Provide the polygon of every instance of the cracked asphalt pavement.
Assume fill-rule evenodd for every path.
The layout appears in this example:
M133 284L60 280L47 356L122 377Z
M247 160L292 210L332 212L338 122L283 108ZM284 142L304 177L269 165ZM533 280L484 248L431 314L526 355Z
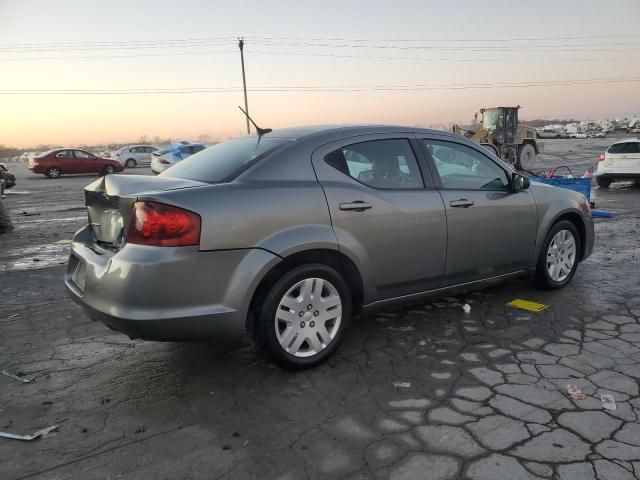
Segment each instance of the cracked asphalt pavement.
M17 228L13 234L1 236L0 285L0 368L33 381L26 384L0 374L0 430L25 435L55 424L58 431L29 442L0 438L0 479L14 479L219 478L240 479L497 479L620 480L640 478L640 291L639 272L640 185L619 183L608 190L593 188L599 208L616 212L614 219L596 221L596 247L593 256L581 264L571 285L560 291L540 291L524 279L464 295L392 309L354 320L343 346L329 362L311 371L288 373L275 368L258 355L251 343L160 343L133 341L89 319L66 296L62 281L70 236L85 220L82 189L93 177L78 177L50 180L28 174L23 166L13 167L19 183L6 199ZM546 153L540 157L537 168L567 163L580 174L612 140L545 140ZM550 305L536 314L505 306L516 297ZM564 391L569 383L584 391L585 399L573 400ZM603 393L615 396L616 411L604 410L600 398ZM465 302L472 306L469 314L462 312Z

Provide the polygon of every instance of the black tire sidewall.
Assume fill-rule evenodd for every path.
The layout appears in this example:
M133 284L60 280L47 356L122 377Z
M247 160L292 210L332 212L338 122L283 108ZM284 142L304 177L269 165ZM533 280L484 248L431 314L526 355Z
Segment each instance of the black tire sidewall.
M596 178L596 181L599 187L603 188L607 188L611 185L612 181L611 179L602 179Z
M58 178L61 176L62 172L58 167L49 167L46 172L46 176L52 179ZM57 176L53 176L52 177L51 172L55 170L58 172Z
M339 273L331 267L321 264L307 264L293 268L279 277L265 295L257 315L254 333L257 346L270 360L280 367L289 370L299 370L313 367L325 361L337 350L343 339L352 315L352 303L350 291L346 283ZM306 278L321 278L330 282L337 290L342 302L342 316L339 330L336 336L328 347L318 354L308 358L301 358L295 357L283 350L277 338L275 328L275 317L276 309L285 293L296 283Z
M553 225L546 235L539 258L536 273L539 284L543 287L549 289L557 289L562 288L568 284L572 279L577 269L581 248L581 239L578 231L574 224L567 220L561 220ZM560 282L553 280L549 275L546 264L548 249L553 238L560 230L567 230L574 236L574 240L576 244L576 258L571 271L567 278Z
M115 173L115 167L114 167L110 165L106 165L108 166L105 166L103 171L104 175L109 175Z

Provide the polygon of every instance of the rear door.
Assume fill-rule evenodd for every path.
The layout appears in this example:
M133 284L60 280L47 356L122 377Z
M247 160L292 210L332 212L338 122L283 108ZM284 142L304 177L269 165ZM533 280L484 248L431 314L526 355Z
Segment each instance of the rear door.
M430 169L434 172L436 184L440 190L446 211L448 229L447 256L444 285L454 285L523 270L529 266L534 250L537 226L535 203L530 191L510 192L510 171L491 157L480 145L476 148L451 139L425 136L420 140L429 160Z
M317 177L325 192L333 226L340 248L354 260L363 274L372 301L413 294L440 286L444 270L446 249L446 224L444 207L440 196L431 183L425 184L419 165L420 153L414 139L397 135L369 135L349 138L322 146L313 153L312 160Z
M147 166L151 164L152 154L153 152L157 150L156 148L152 147L143 147L144 151L144 155L141 155L141 161L140 163Z
M629 142L618 143L611 146L608 148L605 158L605 167L615 173L636 173L640 174L640 143L636 141L627 141Z
M56 166L61 169L62 173L69 174L76 173L76 161L72 151L70 150L61 150L52 155L55 159L51 163L52 166Z

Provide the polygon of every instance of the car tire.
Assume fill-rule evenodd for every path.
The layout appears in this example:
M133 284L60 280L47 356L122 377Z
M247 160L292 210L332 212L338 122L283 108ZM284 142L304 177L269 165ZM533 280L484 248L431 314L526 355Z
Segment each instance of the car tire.
M535 148L531 143L527 143L520 146L518 153L517 166L519 170L530 170L535 162L536 154Z
M137 164L136 160L131 158L126 160L125 165L128 168L135 168Z
M50 178L51 179L55 179L60 177L62 173L60 169L57 167L49 167L46 171L46 176Z
M106 165L103 170L103 175L109 175L115 173L116 170L114 166L112 165Z
M337 349L342 341L352 315L352 303L351 294L345 281L335 269L323 264L308 264L296 267L285 273L273 283L262 299L257 313L254 334L257 347L274 363L283 369L292 370L300 370L315 367L330 357ZM326 307L321 304L327 302Z
M601 178L596 177L596 181L599 187L602 188L608 188L611 184L613 179Z
M536 269L535 278L537 285L545 289L560 289L567 285L573 277L578 266L581 247L581 241L579 233L575 225L567 220L561 220L553 225L547 234L543 243Z

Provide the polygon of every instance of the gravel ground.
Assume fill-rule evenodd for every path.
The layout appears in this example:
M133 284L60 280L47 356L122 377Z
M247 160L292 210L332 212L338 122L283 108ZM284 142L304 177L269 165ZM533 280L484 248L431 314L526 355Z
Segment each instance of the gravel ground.
M640 479L640 292L639 271L640 187L632 183L616 184L609 190L593 189L598 207L617 213L614 219L596 221L596 250L581 266L570 286L561 291L539 291L524 279L467 295L411 305L356 319L343 346L328 363L309 372L286 373L265 362L249 341L220 344L160 343L133 341L90 320L66 296L62 281L70 236L86 221L81 188L96 177L71 177L53 180L29 174L23 166L11 166L19 182L6 201L18 229L1 237L0 289L3 307L0 317L0 368L33 380L25 384L0 374L0 430L22 434L59 424L58 431L30 443L0 438L1 479L229 478L234 479L383 479ZM612 140L599 140L548 140L535 168L567 164L581 174ZM517 297L550 305L541 314L512 309L504 304ZM573 401L562 392L568 383L578 386L587 398ZM600 394L613 393L617 404L615 412L602 409ZM462 311L464 302L472 305L469 315Z

